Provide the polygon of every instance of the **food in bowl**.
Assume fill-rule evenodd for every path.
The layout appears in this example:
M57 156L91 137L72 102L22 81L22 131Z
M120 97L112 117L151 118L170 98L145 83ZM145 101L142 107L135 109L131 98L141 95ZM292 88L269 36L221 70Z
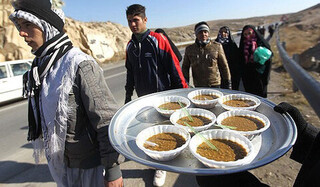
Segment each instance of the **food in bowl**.
M191 137L189 132L184 129L171 125L156 125L147 128L143 130L137 135L136 139L136 143L139 149L141 150L147 155L153 159L160 161L166 161L171 160L177 157L188 145L190 141ZM161 134L161 133L165 133L165 134L169 133L176 134L182 137L186 141L181 146L171 150L165 151L160 151L148 149L145 146L148 139L156 135ZM155 143L151 141L150 143Z
M168 118L173 113L176 111L181 109L182 108L186 108L190 106L191 102L186 98L181 96L177 96L171 95L173 96L166 96L158 98L156 98L153 102L153 107L163 116ZM182 106L184 107L181 107Z
M199 132L207 129L214 125L215 121L216 123L216 118L215 114L208 110L199 108L189 108L185 109L179 110L173 113L170 117L170 122L176 126L180 128L184 128L186 130L191 133L193 133L192 129L190 129L189 125L193 127L195 130Z
M221 121L221 124L224 126L235 127L231 129L233 129L239 131L251 131L258 130L264 127L266 125L259 119L254 117L246 116L230 116Z
M219 98L218 101L219 104L226 110L256 110L256 109L261 103L260 99L254 96L245 94L230 94Z
M186 104L182 102L166 102L168 103L161 104L158 108L162 109L163 110L175 110L180 109L186 106Z
M201 95L197 95L193 97L193 99L198 100L213 100L218 98L220 97L216 95L202 94Z
M204 142L197 147L197 153L206 158L211 160L228 162L229 161L235 161L241 159L242 159L247 155L247 151L246 150L243 146L236 142L230 140L222 139L211 139L207 141L209 141L218 149L216 150L215 150L210 147Z
M191 115L190 117L188 116L180 118L177 122L179 124L185 126L187 126L186 123L191 126L193 127L197 127L207 125L213 121L208 118L203 116L197 115Z
M223 93L215 89L196 89L198 90L191 91L188 95L188 97L195 106L198 107L208 109L215 107L215 106L218 102L218 98L222 97L223 95Z
M232 131L221 129L213 129L207 130L201 132L193 136L189 144L189 149L192 154L202 163L208 167L219 168L226 168L239 166L248 164L253 161L257 154L251 141L247 138L239 133ZM203 137L209 140L217 140L230 141L239 144L244 149L247 154L242 154L236 153L238 154L237 159L233 161L222 161L216 158L214 158L218 160L210 159L201 155L198 150L197 150L199 146L203 145L204 141ZM218 149L219 154L219 145L213 142ZM225 150L222 146L221 150ZM212 151L216 151L213 148Z
M235 131L245 136L251 140L258 135L267 130L270 126L270 122L267 116L264 115L258 112L249 110L234 110L232 111L227 111L220 114L217 118L217 126L231 131Z
M174 133L161 133L154 135L146 140L157 144L156 146L152 146L149 144L144 143L144 147L151 150L160 151L166 151L173 150L185 144L186 142L185 138L178 134Z
M254 106L256 103L254 101L250 100L245 100L234 99L226 101L223 104L233 107L247 107Z

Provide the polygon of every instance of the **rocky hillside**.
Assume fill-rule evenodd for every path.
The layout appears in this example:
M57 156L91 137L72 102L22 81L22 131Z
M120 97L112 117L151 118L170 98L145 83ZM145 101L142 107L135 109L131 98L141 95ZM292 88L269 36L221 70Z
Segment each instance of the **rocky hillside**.
M102 63L113 59L120 56L123 58L123 54L125 53L125 47L131 36L131 32L129 28L116 23L106 22L100 23L96 22L86 23L74 20L70 18L66 18L65 31L69 36L75 46L79 47L81 50L94 57L97 61ZM31 49L18 34L18 32L12 22L8 18L13 9L8 0L0 0L0 61L8 61L18 59L24 59L33 58L33 56L30 52Z
M258 25L262 25L279 21L282 16L283 15L271 15L273 16L255 17L243 19L223 20L221 20L207 21L210 27L210 35L213 39L217 36L219 28L223 26L227 26L230 28L231 32L237 32L238 30L242 30L243 27L248 24L258 26ZM197 23L191 25L187 25L189 26L170 28L164 29L167 33L170 38L175 42L177 42L190 41L195 39L194 29L194 25Z
M125 54L125 47L131 36L131 32L129 28L112 22L82 22L67 18L66 20L65 29L73 43L76 46L88 54L93 56L97 61L102 63L124 58ZM287 42L287 49L289 54L298 53L302 53L307 50L309 51L301 57L304 61L315 59L315 63L319 57L310 53L313 51L318 51L319 48L312 50L311 48L316 46L320 39L320 3L318 5L296 13L286 15L289 21L282 27L280 32L281 36L280 39ZM11 21L7 18L13 10L8 0L0 0L0 62L5 61L19 59L33 58L30 52L30 47L26 45L23 39L19 36L17 31ZM250 24L253 25L261 25L279 21L283 15L270 15L272 16L256 17L243 19L227 20L221 20L207 21L211 28L211 37L215 38L220 27L227 25L233 33L242 29L244 25ZM194 31L194 24L182 27L168 28L163 28L174 42L180 42L195 40ZM314 67L314 64L308 64L308 67Z
M309 70L314 70L320 72L319 64L320 62L320 17L320 3L314 6L302 11L288 15L288 22L283 25L280 30L280 40L286 42L286 48L289 55L291 56L294 54L300 54L300 62L303 67Z

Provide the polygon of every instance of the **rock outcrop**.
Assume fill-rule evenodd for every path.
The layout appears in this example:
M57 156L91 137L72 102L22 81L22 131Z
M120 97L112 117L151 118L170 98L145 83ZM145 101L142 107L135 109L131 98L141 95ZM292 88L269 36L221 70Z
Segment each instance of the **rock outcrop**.
M308 49L302 53L301 53L299 58L300 64L302 67L308 70L317 71L315 72L320 72L320 43L318 43L318 44L313 47L312 47Z
M131 32L129 28L116 23L106 22L91 22L89 23L77 21L66 17L64 29L73 43L73 45L79 48L86 53L94 57L98 62L102 63L113 60L115 58L124 57L126 45L131 36ZM9 20L8 16L14 11L10 4L10 0L0 0L0 61L7 61L19 59L26 59L35 57L30 52L31 48L25 43L23 38L19 36L19 34L13 23Z
M127 44L131 37L131 33L130 29L119 24L108 22L84 22L76 21L67 17L65 27L65 31L68 35L75 46L78 46L81 50L94 57L97 61L102 62L106 62L112 60L113 58L121 56L124 57Z
M33 56L30 52L31 48L24 42L23 38L20 37L18 32L13 23L9 20L8 16L10 15L13 10L9 0L0 0L0 54L0 62L3 61L8 61L18 59L24 59L33 58Z

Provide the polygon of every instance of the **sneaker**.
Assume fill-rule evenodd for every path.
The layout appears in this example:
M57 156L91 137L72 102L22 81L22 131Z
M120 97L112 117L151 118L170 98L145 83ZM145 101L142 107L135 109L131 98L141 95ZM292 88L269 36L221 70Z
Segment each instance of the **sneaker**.
M164 185L166 177L166 171L160 170L156 170L155 173L153 183L153 185L159 187Z

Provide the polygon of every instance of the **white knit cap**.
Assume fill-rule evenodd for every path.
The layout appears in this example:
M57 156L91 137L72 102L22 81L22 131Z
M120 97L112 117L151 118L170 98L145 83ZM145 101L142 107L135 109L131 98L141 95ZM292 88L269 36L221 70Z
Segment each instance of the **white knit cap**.
M198 26L195 28L195 34L197 35L200 31L205 30L209 32L210 29L209 29L208 25L204 24L202 24Z

